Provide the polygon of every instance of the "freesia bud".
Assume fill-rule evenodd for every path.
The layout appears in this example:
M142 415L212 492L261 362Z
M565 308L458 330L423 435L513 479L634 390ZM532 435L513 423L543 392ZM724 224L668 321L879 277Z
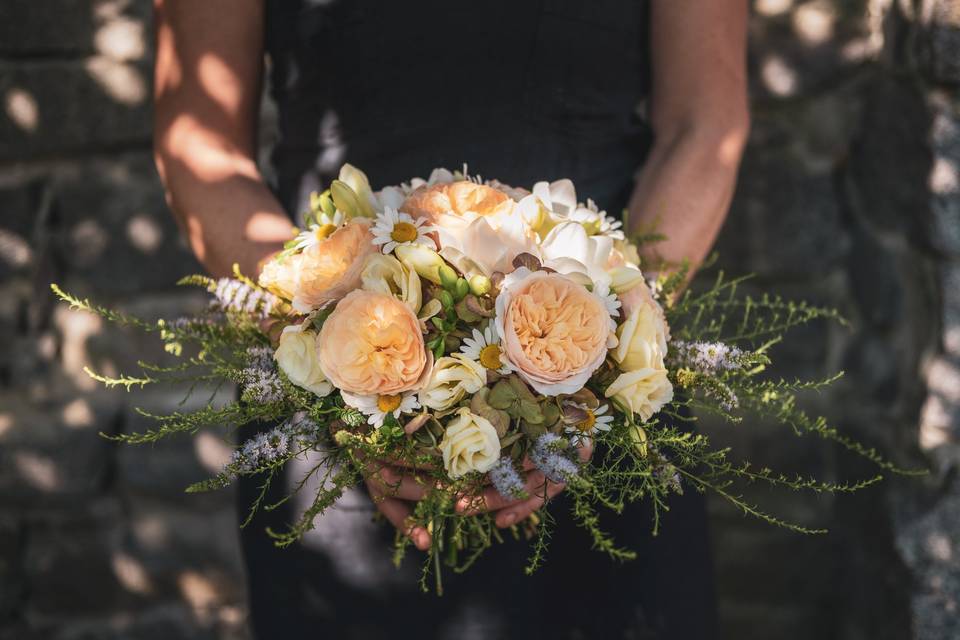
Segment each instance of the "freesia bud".
M440 278L441 284L445 289L452 290L455 288L458 279L458 275L455 270L443 263L438 269L438 273Z
M374 217L375 213L372 204L372 192L369 181L364 172L348 163L342 166L338 176L339 180L351 188L356 195L359 208L359 215L366 217Z
M469 279L469 284L470 290L474 295L481 296L487 294L491 289L491 282L489 278L481 274L478 274Z
M443 284L439 272L441 266L446 266L439 254L435 251L419 244L408 244L395 247L394 253L400 261L417 272L422 277L438 285Z
M629 435L632 442L637 451L640 453L641 457L646 457L648 453L647 436L646 431L640 426L635 424L630 426L629 431Z
M329 191L326 191L319 196L319 206L323 213L330 217L334 216L336 212L336 207L332 199Z
M343 212L348 218L359 217L363 215L359 200L356 194L350 186L343 182L338 180L334 180L331 185L330 190L333 201L337 209Z

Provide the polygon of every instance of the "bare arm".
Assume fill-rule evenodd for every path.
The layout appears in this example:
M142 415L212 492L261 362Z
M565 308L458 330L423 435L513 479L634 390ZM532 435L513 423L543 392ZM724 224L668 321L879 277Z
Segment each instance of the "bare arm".
M707 256L725 218L734 191L738 167L749 129L745 59L747 10L745 0L712 0L703 3L686 0L654 0L651 9L652 65L653 81L650 116L655 136L654 147L641 173L629 205L629 222L631 232L657 224L657 230L668 237L644 254L644 270L663 270L688 258L695 269Z
M235 261L246 275L257 276L261 261L277 250L291 235L291 224L256 167L256 122L259 104L262 67L263 0L155 0L157 28L155 158L171 207L188 236L191 248L212 275L228 275ZM412 511L407 501L421 498L422 487L400 495L388 494L368 481L378 509L422 549L429 548L430 538L425 529L411 527L406 523ZM392 478L398 474L384 466L384 475Z
M263 0L155 0L157 47L155 74L155 160L166 189L168 202L185 232L193 252L210 273L217 276L227 275L235 261L247 275L256 277L261 260L279 248L291 235L291 223L263 180L256 165L256 124L259 107L263 54Z

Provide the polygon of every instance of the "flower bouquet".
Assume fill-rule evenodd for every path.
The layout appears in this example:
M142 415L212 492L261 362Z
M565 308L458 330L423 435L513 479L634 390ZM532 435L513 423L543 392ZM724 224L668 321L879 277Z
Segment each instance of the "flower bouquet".
M769 349L789 328L820 318L840 320L834 311L767 295L758 298L740 295L737 281L720 276L705 292L682 291L686 269L646 281L635 242L655 240L653 235L630 242L621 225L590 201L579 203L571 181L538 182L530 191L445 170L374 192L363 172L346 164L327 192L313 195L303 229L265 265L256 283L237 271L234 278L187 277L182 284L204 286L213 296L208 310L194 317L148 323L53 290L72 305L158 334L168 351L182 360L175 367L142 363L142 374L109 378L88 372L106 385L130 388L165 382L231 382L239 388L237 400L187 413L151 416L156 428L114 438L140 444L179 434L258 423L274 425L240 446L221 473L186 490L193 492L224 488L240 475L259 474L266 480L250 514L263 507L268 483L293 458L310 456L308 477L320 477L312 503L286 531L268 531L279 546L294 543L347 489L377 473L373 460L409 468L424 490L405 526L431 532L422 585L432 573L439 591L442 566L463 570L504 537L490 513L476 507L493 491L504 504L564 486L574 519L591 533L596 548L619 560L633 557L599 525L598 506L620 512L629 501L648 500L652 506L654 532L672 491L715 491L746 513L799 532L819 532L780 519L743 500L730 486L739 480L814 491L853 491L878 481L881 475L852 483L833 483L786 475L728 459L728 449L712 447L707 437L683 427L694 409L738 423L746 411L787 424L798 435L815 434L871 459L882 469L897 470L891 463L798 408L796 393L829 384L837 376L815 381L768 379ZM528 572L543 563L554 515L543 509L508 530L532 541ZM398 559L412 542L401 531L395 539Z

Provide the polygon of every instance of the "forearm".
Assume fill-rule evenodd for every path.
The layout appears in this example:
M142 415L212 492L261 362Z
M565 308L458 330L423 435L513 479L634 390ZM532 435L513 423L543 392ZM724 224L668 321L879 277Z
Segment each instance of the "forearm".
M726 216L735 187L737 172L747 132L746 122L724 126L708 125L692 125L672 134L660 136L640 174L628 208L628 232L653 229L665 236L665 240L642 249L643 270L657 272L674 268L686 259L694 271L708 255Z
M157 146L156 161L167 190L168 202L198 259L212 276L228 276L236 262L243 273L255 278L262 260L281 248L283 243L291 237L291 222L266 184L252 159L212 140L207 140L197 131L176 131L174 127Z

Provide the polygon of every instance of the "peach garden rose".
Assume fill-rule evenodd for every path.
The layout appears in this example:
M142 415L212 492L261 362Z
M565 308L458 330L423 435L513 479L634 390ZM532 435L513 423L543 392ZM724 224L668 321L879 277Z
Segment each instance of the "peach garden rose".
M359 395L392 395L420 388L429 373L431 359L426 350L418 319L411 308L393 296L378 292L355 290L345 296L322 325L318 343L320 366L325 376L340 390Z
M339 299L360 285L361 272L368 256L377 250L374 244L369 220L360 218L350 221L316 244L309 247L301 254L296 274L293 301L293 308L300 313L307 313Z
M401 207L401 211L418 218L426 218L433 224L448 221L451 216L459 217L467 215L487 217L500 215L511 210L514 203L508 195L499 190L469 181L465 180L420 187L411 194Z
M532 272L522 266L506 277L496 303L496 328L502 339L503 349L510 367L539 392L546 396L577 392L604 360L612 332L610 317L604 303L584 287L560 274L543 271Z

